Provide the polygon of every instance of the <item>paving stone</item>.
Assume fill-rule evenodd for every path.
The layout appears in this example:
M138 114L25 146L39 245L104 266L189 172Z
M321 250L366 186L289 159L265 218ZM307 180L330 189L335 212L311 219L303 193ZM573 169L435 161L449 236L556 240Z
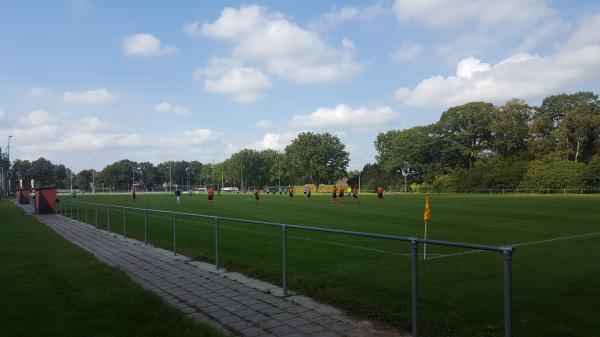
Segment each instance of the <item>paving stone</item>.
M250 327L239 331L245 336L252 337L256 337L265 334L265 331L256 327Z
M281 325L266 330L278 336L284 336L284 335L298 332L298 330L286 325Z
M309 322L308 321L304 319L299 317L295 317L295 318L289 320L285 320L284 323L293 327L301 326L302 325L309 324Z
M308 334L314 334L320 331L323 331L324 329L322 326L314 324L309 324L311 323L304 325L296 326L297 329L302 332Z

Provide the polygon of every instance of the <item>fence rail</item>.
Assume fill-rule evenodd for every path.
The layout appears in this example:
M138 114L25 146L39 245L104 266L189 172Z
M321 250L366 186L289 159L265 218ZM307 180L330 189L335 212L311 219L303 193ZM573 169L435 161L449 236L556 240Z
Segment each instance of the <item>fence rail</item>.
M512 337L512 256L515 250L515 246L493 246L441 240L437 240L363 232L297 225L210 215L123 206L108 204L84 202L72 200L59 201L58 210L60 214L81 221L80 208L84 206L85 222L88 223L88 208L94 207L95 211L95 226L98 227L98 207L107 209L107 230L111 232L110 221L110 209L122 209L123 217L122 221L123 229L123 236L127 238L127 213L143 214L144 218L144 245L148 244L148 235L147 226L149 213L169 214L172 218L173 230L173 254L177 255L177 217L180 216L213 219L215 228L215 256L214 263L216 269L220 269L220 222L224 220L256 225L263 225L281 228L282 236L282 287L284 296L288 296L288 229L292 229L369 238L406 242L410 244L411 256L411 277L412 337L418 337L419 280L418 275L418 248L420 244L427 244L476 250L482 250L500 253L503 258L504 272L503 276L504 288L504 325L505 337Z

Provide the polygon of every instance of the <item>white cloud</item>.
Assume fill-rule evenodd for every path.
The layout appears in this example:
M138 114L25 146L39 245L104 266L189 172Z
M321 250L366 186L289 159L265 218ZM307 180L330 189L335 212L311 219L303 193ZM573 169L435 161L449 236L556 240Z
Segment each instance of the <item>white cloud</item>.
M529 26L538 22L553 13L544 0L506 0L502 1L488 0L456 0L452 1L438 0L424 0L420 1L402 0L395 0L393 8L399 19L403 21L420 23L433 28L440 28L445 29L450 28L480 26L480 27L501 26L510 29L517 27Z
M136 34L128 36L123 39L122 46L123 52L128 55L143 56L149 56L171 54L178 52L178 48L176 47L167 45L163 46L160 40L151 34L144 33L142 34Z
M404 87L397 90L396 98L409 105L420 106L436 106L447 107L471 101L485 100L500 103L515 97L525 99L545 96L575 86L595 81L600 74L600 37L597 33L600 29L600 14L584 19L566 42L557 48L552 56L541 56L524 53L516 54L493 65L472 57L461 60L457 66L456 75L445 77L439 75L424 79L412 90Z
M241 103L252 102L262 99L265 95L264 91L271 87L271 81L264 73L257 69L243 66L241 62L237 60L230 59L212 58L208 67L200 68L195 71L195 77L198 79L204 79L204 83L203 87L206 91L229 95L236 101Z
M169 132L170 136L160 137L153 135L144 136L139 134L123 132L113 128L106 122L97 117L89 116L78 118L67 113L55 113L44 110L35 110L22 117L0 124L0 135L12 134L19 145L15 149L15 157L27 159L36 159L41 156L48 158L64 157L67 163L72 161L73 157L81 157L81 154L74 156L74 152L89 153L92 149L96 154L105 153L112 161L115 153L125 153L128 158L148 161L154 159L161 161L174 156L199 158L201 155L205 161L209 155L213 157L221 155L217 149L225 147L222 133L208 129L195 129L173 133Z
M0 109L0 120L4 120L6 116L6 112L5 114L4 110Z
M254 149L259 151L269 149L280 151L285 149L286 146L290 144L293 139L300 133L296 131L288 131L290 132L278 133L266 133L261 140L255 142L246 146L249 148Z
M256 123L256 127L261 129L265 129L273 127L272 126L272 122L268 120L261 120Z
M332 108L322 107L317 109L309 115L294 115L290 121L290 125L294 127L322 128L333 127L340 127L351 126L360 128L373 126L384 125L394 119L397 115L391 108L384 106L373 108L360 107L355 109L344 104L340 104Z
M62 96L62 102L69 104L77 104L98 105L110 103L115 102L118 98L118 93L112 93L103 88L81 92L65 92Z
M31 126L37 126L49 124L51 122L52 118L50 113L44 110L36 110L31 112L24 116L21 120L22 123Z
M337 26L346 22L355 21L366 21L371 20L379 16L387 14L390 10L389 8L385 8L381 3L362 7L357 7L345 6L341 8L335 8L318 19L309 24L309 28L316 30L323 30Z
M221 139L223 135L222 133L209 129L201 128L182 132L175 136L159 137L156 142L158 147L162 147L166 149L179 146L187 146L200 145L216 141Z
M419 56L420 56L424 49L422 45L416 43L410 42L405 42L389 56L394 62L399 63L413 60Z
M335 48L324 43L316 33L303 29L287 19L281 13L268 11L266 8L256 5L243 6L238 9L230 8L225 8L218 19L211 23L203 23L195 22L185 26L184 30L193 36L203 36L217 39L232 40L235 44L232 53L235 58L242 60L263 62L270 73L274 74L281 78L301 83L329 82L352 76L361 71L363 66L355 61L353 55L353 48ZM349 39L343 44L347 46Z
M157 104L156 103L155 108L154 108L156 112L167 113L172 113L176 115L187 115L191 114L191 112L188 108L181 106L177 105L173 106L170 103L166 102L162 102Z
M155 111L160 112L170 112L172 108L170 104L167 102L162 102L156 105L155 106Z
M28 97L33 98L41 98L45 97L48 93L48 90L40 86L36 86L27 91L27 95Z

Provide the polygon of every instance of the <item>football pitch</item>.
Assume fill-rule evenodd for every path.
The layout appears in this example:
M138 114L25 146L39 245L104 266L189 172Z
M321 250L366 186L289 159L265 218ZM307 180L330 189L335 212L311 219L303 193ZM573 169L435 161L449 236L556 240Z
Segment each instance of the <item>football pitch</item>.
M600 234L600 195L474 195L434 194L430 196L431 212L427 238L490 245L516 245L517 249L513 256L513 330L515 336L595 336L600 329ZM355 315L367 317L409 330L411 278L410 267L410 247L408 243L290 229L288 233L288 279L290 290L339 307ZM299 194L290 202L286 196L261 194L261 201L256 205L251 194L215 196L215 205L208 207L205 195L182 196L182 205L176 205L174 195L138 194L136 207L183 212L375 233L423 237L424 195L386 195L383 204L373 195L362 194L359 203L351 203L347 196L344 203L331 204L327 195L315 195L309 203ZM503 259L499 253L472 251L428 245L427 260L419 259L420 299L420 332L425 336L503 336ZM224 268L281 285L282 236L280 228L230 221L220 221L220 262ZM214 262L215 228L213 219L177 216L177 252L199 260ZM148 243L169 249L173 247L172 217L168 214L149 212L148 217ZM126 211L127 236L144 241L143 212ZM107 229L107 208L79 208L80 219ZM79 196L78 201L131 206L131 195ZM110 230L123 234L123 211L110 209Z

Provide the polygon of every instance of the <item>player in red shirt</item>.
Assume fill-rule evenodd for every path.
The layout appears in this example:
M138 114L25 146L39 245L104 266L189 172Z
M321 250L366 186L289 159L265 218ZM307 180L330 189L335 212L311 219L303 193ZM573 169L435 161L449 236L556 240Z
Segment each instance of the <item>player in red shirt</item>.
M380 185L379 185L376 190L378 197L378 199L381 201L379 202L383 202L383 196L384 190L382 186Z
M210 186L207 192L208 196L208 205L210 206L214 204L214 189L211 187Z

